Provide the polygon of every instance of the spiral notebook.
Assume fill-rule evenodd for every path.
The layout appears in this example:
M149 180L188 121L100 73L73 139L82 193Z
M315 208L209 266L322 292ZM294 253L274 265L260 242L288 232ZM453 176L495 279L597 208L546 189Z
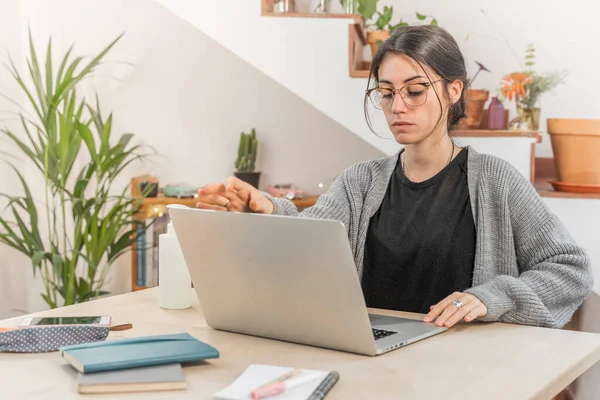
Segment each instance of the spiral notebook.
M293 369L286 367L256 364L252 364L233 382L227 387L213 395L215 400L250 400L252 391L258 387ZM270 397L269 400L318 400L323 399L339 379L339 373L335 371L324 371L304 369L302 374L320 374L321 376L315 380L298 387L293 388L277 396Z

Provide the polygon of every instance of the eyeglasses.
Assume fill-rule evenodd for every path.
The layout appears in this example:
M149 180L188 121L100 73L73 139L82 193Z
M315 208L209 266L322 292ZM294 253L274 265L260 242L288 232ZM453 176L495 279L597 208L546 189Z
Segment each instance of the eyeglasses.
M374 107L381 110L389 110L392 106L396 93L399 93L407 106L414 107L418 107L422 105L426 102L428 89L434 83L441 81L441 79L431 82L415 83L409 84L397 89L378 87L367 90L366 93Z

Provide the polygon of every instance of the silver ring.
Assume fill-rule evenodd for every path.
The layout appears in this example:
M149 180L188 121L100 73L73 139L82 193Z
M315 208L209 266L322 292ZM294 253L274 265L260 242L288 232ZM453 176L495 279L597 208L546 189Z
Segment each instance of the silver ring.
M230 201L228 198L226 202L222 207L227 208L230 203Z
M455 300L454 299L453 304L457 309L459 309L465 304L459 300Z

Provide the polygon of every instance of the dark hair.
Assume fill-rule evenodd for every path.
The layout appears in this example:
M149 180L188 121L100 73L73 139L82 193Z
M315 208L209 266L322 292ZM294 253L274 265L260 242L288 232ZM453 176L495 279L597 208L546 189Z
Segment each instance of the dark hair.
M464 94L468 85L466 68L464 58L456 41L446 30L438 26L426 25L418 26L405 26L393 31L391 35L381 46L373 58L368 81L367 89L371 88L371 83L373 79L376 86L379 82L379 67L388 54L403 54L415 60L423 69L430 82L433 80L422 67L425 65L432 69L444 82L445 94L448 98L447 84L460 79L463 83L463 91L458 101L449 108L447 123L449 133L465 115L465 101ZM374 132L368 112L368 98L365 94L364 103L364 111L368 126ZM442 104L437 89L432 86L441 108ZM442 109L436 127L441 123L443 116Z

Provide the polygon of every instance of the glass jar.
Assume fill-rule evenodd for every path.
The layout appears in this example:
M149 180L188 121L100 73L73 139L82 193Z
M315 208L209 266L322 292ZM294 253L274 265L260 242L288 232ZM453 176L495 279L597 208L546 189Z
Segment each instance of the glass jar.
M296 7L295 0L275 0L274 3L273 11L275 12L288 13L294 12L296 11Z
M511 130L518 130L535 131L539 130L540 108L528 108L517 106L517 117L512 120L509 125Z
M342 5L345 13L350 14L358 14L358 0L341 0Z

